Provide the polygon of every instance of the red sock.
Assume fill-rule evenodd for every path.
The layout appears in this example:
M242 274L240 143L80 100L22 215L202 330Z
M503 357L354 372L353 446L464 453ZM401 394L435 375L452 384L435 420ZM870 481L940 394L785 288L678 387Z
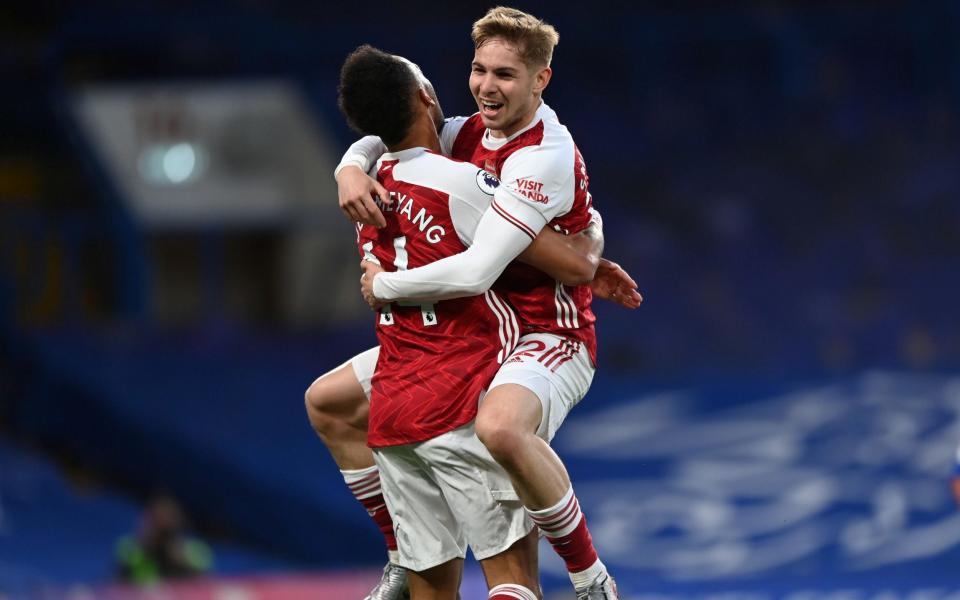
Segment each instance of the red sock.
M541 510L527 510L533 520L542 531L557 553L565 561L568 572L575 573L583 571L594 565L598 559L587 524L571 487L561 500L555 506Z
M387 509L381 488L379 472L376 466L365 469L349 471L341 470L346 484L355 497L365 508L384 536L388 550L397 550L397 545L394 533L392 519Z

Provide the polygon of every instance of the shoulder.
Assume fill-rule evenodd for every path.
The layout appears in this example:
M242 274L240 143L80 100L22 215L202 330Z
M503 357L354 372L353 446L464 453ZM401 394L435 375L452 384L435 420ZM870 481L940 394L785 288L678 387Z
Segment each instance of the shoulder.
M456 156L465 155L479 144L486 130L478 112L469 117L455 117L447 121L441 133L441 142L444 152Z
M444 125L444 131L454 131L458 134L477 133L482 133L486 129L480 116L479 111L468 117L460 116L447 119Z
M508 178L506 173L518 167L528 172L531 168L555 176L568 170L572 172L576 153L576 148L572 137L566 127L560 123L555 112L544 104L538 111L539 120L535 125L510 142L511 150L503 165L504 180Z
M399 163L394 169L395 180L430 188L469 201L485 196L490 197L500 182L471 163L454 160L434 153L425 152L414 159Z
M538 175L543 179L563 179L574 174L575 154L575 148L572 143L567 144L560 140L552 140L544 139L541 143L534 145L529 145L516 149L505 161L501 170L503 180L508 181L518 176L523 175L527 176Z

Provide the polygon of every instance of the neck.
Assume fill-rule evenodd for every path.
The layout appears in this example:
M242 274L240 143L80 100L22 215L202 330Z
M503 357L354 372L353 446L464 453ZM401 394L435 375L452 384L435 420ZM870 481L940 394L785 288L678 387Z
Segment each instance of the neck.
M397 143L387 147L389 152L397 152L417 147L422 147L435 152L440 153L440 143L436 127L430 118L419 118L413 124L405 137Z

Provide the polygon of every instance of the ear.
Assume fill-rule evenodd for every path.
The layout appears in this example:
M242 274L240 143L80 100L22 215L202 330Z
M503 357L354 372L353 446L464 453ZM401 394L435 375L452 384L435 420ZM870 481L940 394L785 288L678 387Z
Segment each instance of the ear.
M421 103L428 107L433 107L436 103L432 97L427 92L424 88L420 87L418 91L418 97Z
M552 69L549 67L544 67L534 74L534 80L533 91L538 94L543 92L543 91L548 85L552 76Z

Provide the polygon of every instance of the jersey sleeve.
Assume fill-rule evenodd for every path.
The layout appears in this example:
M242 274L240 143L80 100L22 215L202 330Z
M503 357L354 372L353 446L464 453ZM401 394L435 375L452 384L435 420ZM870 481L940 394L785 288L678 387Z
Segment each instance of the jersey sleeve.
M463 252L420 267L404 271L379 273L373 280L374 295L379 299L389 301L434 299L439 300L480 294L489 289L510 262L520 254L530 243L531 239L509 222L492 210L486 210L477 226L473 245Z
M338 175L342 169L348 166L357 166L366 173L369 173L375 165L377 161L387 150L380 138L375 136L365 136L350 146L341 159L334 172L334 178Z
M447 118L440 133L440 139L441 153L445 156L451 156L454 144L457 137L464 124L468 119L468 117L458 117Z
M501 171L501 184L497 191L491 208L529 237L531 241L544 226L556 217L568 213L573 205L575 178L572 153L568 156L556 149L533 146L516 151L506 160Z
M465 246L473 245L476 230L481 219L491 205L494 193L499 185L499 181L496 177L469 163L462 163L458 166L465 176L457 180L458 185L452 187L449 197L449 206L451 219L458 236Z

